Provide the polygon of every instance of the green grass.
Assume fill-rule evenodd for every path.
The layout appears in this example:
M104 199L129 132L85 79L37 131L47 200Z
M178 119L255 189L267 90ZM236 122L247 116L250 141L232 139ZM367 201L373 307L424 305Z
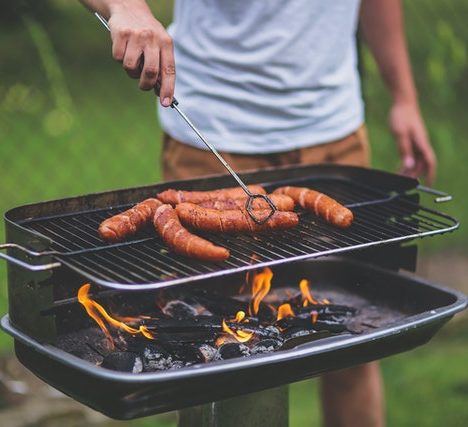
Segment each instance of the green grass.
M80 194L152 183L160 179L160 129L157 121L154 95L140 91L111 58L108 33L76 2L56 0L53 20L39 21L49 38L51 51L35 29L28 31L24 22L14 26L2 25L0 51L1 64L0 95L0 213L22 204ZM467 175L468 154L466 116L468 101L467 57L468 29L462 17L468 14L468 2L413 0L406 2L408 36L421 102L430 135L439 159L439 173L436 187L455 195L454 202L440 207L462 220L468 219L468 199L464 197ZM421 349L387 359L383 363L387 398L389 426L468 426L468 411L466 404L468 385L466 323L454 327ZM367 103L367 119L373 150L374 167L395 171L398 161L394 144L386 126L389 99L368 53L364 52L364 87ZM319 417L316 382L309 381L291 385L291 426L318 425ZM466 252L467 229L463 227L457 232L440 238L423 239L422 245L425 252L457 246ZM175 425L172 417L165 416L145 419L121 425L166 427ZM7 311L5 266L0 262L0 314ZM170 2L153 2L158 14L166 23L170 18ZM0 333L0 349L11 350L11 340ZM0 242L4 241L4 232L0 229Z

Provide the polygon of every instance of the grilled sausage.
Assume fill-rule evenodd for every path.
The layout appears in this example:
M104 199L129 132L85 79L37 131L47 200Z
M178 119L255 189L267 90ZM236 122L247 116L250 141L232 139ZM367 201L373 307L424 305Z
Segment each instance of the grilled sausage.
M292 197L295 202L305 209L313 212L335 226L342 228L347 228L352 224L354 217L351 211L330 197L322 193L303 187L294 187L287 186L275 189L274 194L284 194Z
M169 189L158 194L157 198L165 204L170 204L174 206L180 203L187 202L196 203L196 204L213 199L218 200L222 200L239 198L245 196L244 190L240 187L234 187L232 188L228 188L210 191L186 191ZM260 185L251 185L247 187L254 194L266 194L265 190Z
M225 248L217 246L210 242L202 238L191 233L182 226L175 210L169 204L164 204L157 209L153 221L155 229L170 249L176 253L200 260L218 262L226 260L230 255L229 251Z
M242 198L219 200L212 200L201 202L198 206L220 210L245 209L248 198L243 196ZM294 210L294 200L290 197L286 195L272 194L267 197L269 197L278 210L283 211L290 211ZM259 209L270 209L270 207L266 200L262 198L254 198L252 205L252 209L258 210Z
M262 224L256 224L249 215L247 211L243 209L229 210L220 211L215 209L205 208L192 203L181 203L176 206L177 213L182 223L187 226L198 229L208 231L228 233L251 232L261 232L270 230L291 228L297 225L299 220L297 214L293 212L286 212L276 211L269 220ZM258 210L254 211L258 218L265 218L270 212L269 210Z
M158 200L154 198L149 198L140 203L139 203L132 208L119 214L105 220L100 225L98 231L100 237L105 241L114 243L125 240L133 235L145 225L150 223L156 210L162 203Z

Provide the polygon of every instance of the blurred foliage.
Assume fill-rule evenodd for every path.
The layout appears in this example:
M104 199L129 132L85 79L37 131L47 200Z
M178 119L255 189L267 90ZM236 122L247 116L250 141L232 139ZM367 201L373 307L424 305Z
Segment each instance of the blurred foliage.
M2 28L9 27L14 27L20 25L22 16L23 14L27 13L45 22L55 19L57 15L57 8L53 1L49 0L43 0L39 1L33 0L17 0L13 1L5 0L0 0L0 9L2 13L0 15L0 24Z
M159 181L160 137L161 133L156 117L155 99L152 93L142 93L111 58L109 36L93 16L74 0L9 1L0 0L2 11L0 15L0 59L0 168L2 175L0 190L0 213L23 204L80 194L152 183ZM467 179L468 147L465 142L468 138L467 116L468 106L468 29L466 24L468 1L404 0L408 41L422 108L439 161L439 172L436 187L454 195L453 203L434 207L451 213L463 222L468 219L468 199L464 197ZM446 340L389 360L384 365L388 391L389 425L466 425L468 416L462 402L467 390L463 356L467 343L465 335L454 341ZM368 51L363 48L363 88L366 100L367 118L375 167L394 171L398 169L397 150L387 127L387 117L390 98L379 76L376 65ZM311 399L316 393L315 383L306 382L292 387L292 426L302 426L318 420L318 406L310 413ZM442 250L453 246L466 251L467 229L462 227L458 232L443 237L423 240L423 251ZM158 18L166 25L171 21L172 1L150 1ZM0 314L7 311L5 264L0 265ZM134 426L157 425L152 418L135 422ZM10 343L4 334L0 334L0 347L10 349ZM439 392L452 399L441 404L438 398ZM413 409L423 407L425 415ZM4 241L3 228L0 232L0 242ZM440 403L428 406L428 401Z

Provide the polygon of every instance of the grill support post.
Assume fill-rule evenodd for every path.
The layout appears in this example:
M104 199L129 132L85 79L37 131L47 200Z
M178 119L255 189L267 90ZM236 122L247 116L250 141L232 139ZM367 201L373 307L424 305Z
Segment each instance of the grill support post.
M265 426L274 427L287 427L289 416L289 385L283 386L240 396L224 400L185 409L178 411L178 427L261 427Z

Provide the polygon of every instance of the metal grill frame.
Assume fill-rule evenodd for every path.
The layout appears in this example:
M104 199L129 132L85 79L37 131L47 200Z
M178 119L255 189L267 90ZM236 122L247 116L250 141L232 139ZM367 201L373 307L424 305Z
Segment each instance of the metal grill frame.
M467 297L458 292L408 274L392 272L373 265L340 258L327 259L280 267L294 270L305 277L314 277L327 283L338 285L373 298L382 298L395 304L406 302L409 306L409 315L385 327L378 328L359 335L342 334L298 345L292 349L242 358L237 358L173 370L138 374L111 371L85 361L50 344L45 344L36 334L24 330L25 315L15 323L11 312L0 321L2 329L14 337L16 354L21 363L46 382L77 400L113 418L130 419L218 400L282 385L374 360L412 349L427 342L452 315L466 308ZM14 304L17 295L9 300ZM24 297L17 302L24 303ZM39 319L34 317L36 325Z
M275 168L242 174L243 178L247 183L261 183L270 188L282 185L309 185L325 192L343 202L356 213L356 221L349 230L336 229L309 213L301 213L303 219L297 229L270 233L261 237L244 235L235 237L206 233L205 237L230 249L232 254L228 260L220 264L202 263L167 252L158 237L141 236L134 241L111 245L102 245L97 235L97 226L100 221L123 210L147 197L151 197L167 188L206 190L234 185L228 175L220 175L199 179L171 182L145 187L91 195L42 203L13 209L5 214L5 219L14 241L17 233L27 240L26 246L40 251L51 259L70 268L95 284L122 290L149 290L227 275L257 268L324 256L368 247L405 241L420 237L442 233L454 230L459 226L458 221L447 215L419 205L418 181L397 175L375 170L354 167L329 165ZM52 217L59 222L72 219L52 230L31 229L42 221L52 221ZM145 279L146 269L154 269L156 264L168 278ZM63 241L69 231L68 227L74 228L77 239L71 242L76 248L63 246ZM259 239L257 259L252 261L253 249L243 255L242 250L252 244L255 239ZM348 186L350 191L359 190L357 199L337 190L337 184ZM83 234L94 239L90 247L80 247L77 243ZM73 220L80 216L97 218L92 225L78 222L73 226ZM380 215L394 218L395 223L379 223ZM298 238L302 232L309 242L305 246ZM277 252L273 253L267 246L272 245ZM312 219L312 223L305 222L304 218ZM180 276L171 277L175 270ZM274 245L279 238L281 245Z

